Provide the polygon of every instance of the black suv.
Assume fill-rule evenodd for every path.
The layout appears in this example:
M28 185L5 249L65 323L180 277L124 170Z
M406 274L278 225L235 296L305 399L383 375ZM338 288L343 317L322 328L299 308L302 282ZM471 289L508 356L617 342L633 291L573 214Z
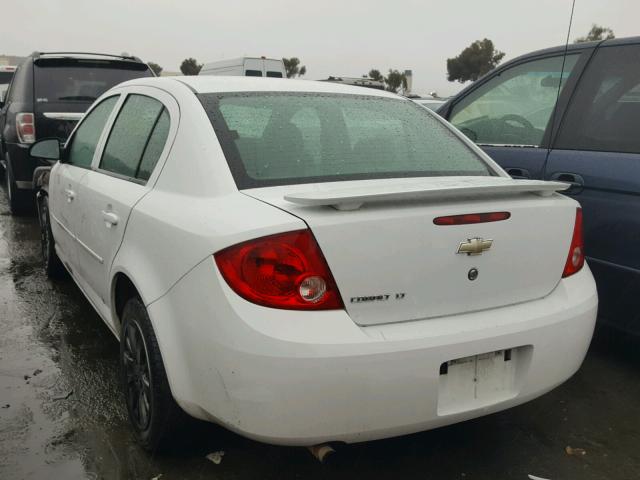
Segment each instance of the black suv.
M11 213L16 214L30 209L34 202L33 173L38 163L28 155L28 147L39 138L56 137L65 142L77 122L92 103L104 92L119 83L134 78L155 76L150 68L136 57L88 53L53 52L49 53L33 52L17 69L4 99L0 104L0 160L5 168L6 188Z

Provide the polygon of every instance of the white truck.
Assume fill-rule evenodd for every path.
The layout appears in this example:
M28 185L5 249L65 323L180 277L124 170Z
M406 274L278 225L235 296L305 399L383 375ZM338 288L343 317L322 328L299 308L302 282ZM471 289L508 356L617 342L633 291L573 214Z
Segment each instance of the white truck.
M267 58L263 56L261 57L244 57L228 60L224 60L207 63L200 70L199 75L234 76L249 76L262 77L285 78L286 72L283 60L279 59Z

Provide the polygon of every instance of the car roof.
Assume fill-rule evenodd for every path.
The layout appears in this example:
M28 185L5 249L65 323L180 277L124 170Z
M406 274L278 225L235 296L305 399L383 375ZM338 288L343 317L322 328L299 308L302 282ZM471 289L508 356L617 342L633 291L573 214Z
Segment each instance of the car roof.
M184 84L196 93L249 92L299 92L353 94L400 99L404 98L392 93L363 87L361 87L320 81L238 76L215 76L204 75L200 76L179 76L152 78L144 78L131 80L119 85L146 85L169 86L171 82Z

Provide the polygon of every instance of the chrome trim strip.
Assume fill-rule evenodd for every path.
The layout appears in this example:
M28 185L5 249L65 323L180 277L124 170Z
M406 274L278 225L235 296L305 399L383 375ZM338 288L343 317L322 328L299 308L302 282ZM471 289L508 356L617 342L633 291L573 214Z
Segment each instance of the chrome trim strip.
M84 113L78 112L43 112L44 117L51 119L62 120L79 121L84 115Z
M80 245L95 259L101 264L104 264L104 259L101 257L74 235L61 221L50 212L50 215L59 226L74 240Z
M79 239L76 236L76 241L95 259L101 264L105 263L104 262L103 258L101 257L91 249Z

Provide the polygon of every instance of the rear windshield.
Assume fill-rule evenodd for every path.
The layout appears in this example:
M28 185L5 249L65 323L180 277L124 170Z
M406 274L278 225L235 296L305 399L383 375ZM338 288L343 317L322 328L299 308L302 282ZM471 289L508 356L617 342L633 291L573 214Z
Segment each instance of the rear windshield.
M13 76L14 72L0 72L0 84L8 84L10 83Z
M36 65L34 77L35 81L35 98L37 104L56 102L92 102L110 88L124 81L136 78L152 76L145 64L134 64L129 67L123 62L92 62L74 61L73 63L41 62Z
M218 137L232 173L239 189L289 184L384 178L446 176L487 176L493 174L482 159L426 110L410 101L363 95L300 93L251 92L247 93L201 94L199 96Z

